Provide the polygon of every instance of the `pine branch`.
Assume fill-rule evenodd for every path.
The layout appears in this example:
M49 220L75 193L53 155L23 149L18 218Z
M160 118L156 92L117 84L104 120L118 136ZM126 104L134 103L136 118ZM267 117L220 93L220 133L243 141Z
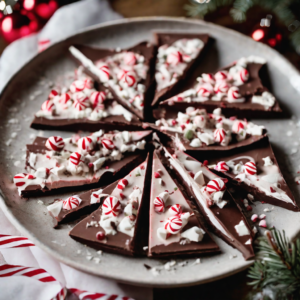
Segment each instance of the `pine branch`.
M258 288L264 290L267 288L273 290L276 294L278 299L300 299L300 239L293 243L289 242L284 231L281 234L278 230L266 231L266 236L259 239L257 258L258 259L250 269L249 272L248 277L253 280L248 284L251 285L256 289Z

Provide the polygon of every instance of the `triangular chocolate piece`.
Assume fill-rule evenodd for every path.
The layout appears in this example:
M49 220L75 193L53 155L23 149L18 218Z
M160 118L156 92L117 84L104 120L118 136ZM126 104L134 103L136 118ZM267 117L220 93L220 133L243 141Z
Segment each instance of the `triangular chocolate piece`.
M102 200L110 194L118 183L117 181L105 187L100 189L94 189L90 191L80 194L71 196L65 199L58 199L53 203L47 206L48 212L53 218L54 224L54 228L56 228L61 224L70 222L80 218L91 213L97 209L103 201Z
M169 172L165 167L159 157L159 152L155 151L153 158L152 178L150 200L150 221L148 255L152 257L187 256L193 256L208 253L214 253L219 251L219 248L205 229L200 222L198 213L192 202L187 196L184 190L181 189L180 184L176 179L172 178Z
M221 151L233 149L249 145L260 140L266 135L266 131L264 127L255 124L246 120L240 120L235 117L226 118L222 113L220 108L214 110L213 113L207 113L205 109L200 109L191 106L180 112L170 109L165 112L161 119L157 120L154 125L149 123L150 127L157 130L160 138L164 144L170 144L179 150L195 152L199 150Z
M105 133L100 130L86 137L81 137L75 134L72 138L63 139L58 136L53 136L48 139L46 138L37 137L32 145L27 145L27 149L26 168L28 173L23 173L17 174L14 178L14 182L21 196L25 196L48 192L55 189L72 188L74 192L78 186L95 184L95 188L101 185L108 184L115 180L112 176L129 165L134 161L141 158L142 153L145 148L147 139L151 138L151 131L138 131L130 132L126 131L120 132Z
M299 211L293 195L288 186L281 172L275 156L267 136L264 139L242 150L231 151L230 153L210 157L209 153L205 157L209 162L210 167L215 171L230 179L236 185L240 186L254 196L254 201L259 201L271 204L295 211Z
M100 208L76 225L70 232L70 236L74 239L94 248L109 252L127 255L135 255L146 254L143 248L147 246L148 228L149 197L150 187L151 163L148 156L147 160L140 165L125 177L119 181L108 197L105 198Z
M71 84L62 87L60 82L52 89L47 99L42 105L40 110L36 113L30 128L51 130L86 131L96 131L101 129L108 130L137 130L141 128L142 124L136 116L127 110L121 105L115 101L110 91L102 85L96 91L93 79L81 72L81 67L75 71L74 80Z
M155 33L156 41L158 49L155 74L156 86L155 94L152 103L153 107L157 103L172 96L177 90L180 84L181 80L185 78L191 71L199 59L202 52L208 42L209 38L208 34L193 34L171 33Z
M172 107L172 109L183 110L190 105L200 108L204 108L211 112L220 106L226 116L230 116L234 115L243 118L254 118L277 117L281 115L282 111L277 100L268 90L261 81L267 81L266 68L266 61L264 58L253 56L246 57L248 58L243 57L229 66L222 69L214 74L195 74L183 85L180 93L160 103L159 109L163 111Z
M173 169L187 192L193 199L212 230L222 239L230 245L239 250L243 255L246 260L254 258L254 251L252 245L252 231L240 207L236 204L226 186L227 179L223 179L213 173L201 163L183 152L177 151L172 155L164 148L162 155Z
M137 115L142 120L152 117L149 109L153 96L153 89L152 85L154 54L155 50L154 46L146 42L144 42L125 50L110 50L102 49L81 45L77 45L70 47L70 51L73 56L84 68L86 73L109 89L115 99L128 110Z

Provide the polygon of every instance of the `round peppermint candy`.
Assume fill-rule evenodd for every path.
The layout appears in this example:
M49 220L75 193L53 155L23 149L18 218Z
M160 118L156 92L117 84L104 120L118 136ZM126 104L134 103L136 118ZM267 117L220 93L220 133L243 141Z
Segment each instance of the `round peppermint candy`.
M136 56L133 52L126 52L124 55L124 62L126 65L130 65L131 66L135 65L137 61Z
M55 107L54 104L55 103L51 100L47 100L42 104L41 109L42 111L49 112L53 112Z
M112 150L116 147L115 146L112 140L105 138L104 137L101 141L103 147L107 148L106 149Z
M64 107L62 108L66 108L67 107L67 103L71 98L69 94L70 93L65 93L61 95L59 99L59 103Z
M92 104L93 108L95 108L99 106L100 105L102 105L106 98L106 96L105 92L101 91L100 92L96 91L92 92L90 96L90 100Z
M176 65L183 61L183 59L182 55L180 51L174 51L170 53L167 56L167 60L166 60L168 64L175 65Z
M204 74L206 73L202 74L202 77L203 81L208 83L213 84L215 83L215 79L213 74Z
M165 204L163 199L161 198L163 197L158 196L154 199L153 203L154 207L154 210L159 213L160 213L164 212L165 208Z
M214 90L211 84L209 83L202 83L204 84L200 84L197 88L196 92L199 97L203 97L207 98L212 94Z
M58 93L56 90L51 90L50 95L49 93L48 99L52 99L59 94Z
M110 70L108 65L104 63L98 63L97 66L99 70L99 75L101 83L102 82L107 82L109 80L110 76Z
M127 84L128 87L131 87L135 85L136 81L135 74L132 72L127 70L121 69L117 75L118 79L119 80Z
M70 162L76 166L78 166L81 160L82 156L80 153L76 152L75 152L71 154L69 160Z
M64 149L65 145L63 138L59 136L51 136L53 137L49 137L46 142L45 145L46 148L53 151L60 152Z
M239 91L239 88L235 86L231 86L233 87L230 87L227 93L228 99L229 100L234 102L235 101L239 99L241 99L242 96L241 95Z
M215 170L221 172L225 172L229 171L229 167L226 163L225 161L221 161L219 162L218 162L216 166L214 168Z
M216 178L208 182L207 187L206 185L206 190L209 194L220 191L224 191L226 188L225 184L223 180L219 178Z
M223 128L219 128L215 130L214 133L214 140L218 143L222 143L222 142L225 138L226 134L225 130Z
M172 205L169 209L169 211L170 215L176 216L174 215L180 215L182 212L182 208L180 204L176 204Z
M123 190L127 185L128 187L128 180L124 178L120 180L117 185L117 188Z
M85 89L92 89L93 87L93 81L90 79L85 79L83 80L77 80L72 83L70 87L70 91L73 93L75 93L83 91Z
M232 126L232 132L237 133L238 133L245 128L244 123L240 121L235 121Z
M224 94L227 93L230 87L228 83L225 81L219 81L221 82L217 82L215 85L214 89L215 93L219 94L218 93Z
M174 216L169 218L168 219L165 224L165 228L169 233L173 234L177 234L181 229L183 224L182 219L178 216Z
M257 172L256 164L254 162L250 161L251 162L247 162L244 166L244 172L247 174L251 175L255 175Z
M95 145L94 142L94 140L90 137L83 137L78 140L78 148L85 152L89 152L93 150Z
M74 209L74 208L78 207L82 200L77 196L72 196L63 201L63 209L68 210Z
M28 174L24 173L20 173L16 175L15 175L13 179L13 181L15 185L15 186L20 187L26 184L27 180L27 178Z
M216 81L223 81L228 79L228 72L224 70L222 71L220 71L215 74L215 76L214 76Z
M249 73L247 69L242 68L239 72L239 77L241 81L242 82L244 83L248 81L249 77Z
M76 109L77 111L81 111L89 107L90 105L89 98L82 92L78 92L73 95L74 102L73 105Z
M108 196L104 201L102 206L102 210L105 215L113 216L117 216L120 212L121 208L121 204L119 200L116 197L112 196Z

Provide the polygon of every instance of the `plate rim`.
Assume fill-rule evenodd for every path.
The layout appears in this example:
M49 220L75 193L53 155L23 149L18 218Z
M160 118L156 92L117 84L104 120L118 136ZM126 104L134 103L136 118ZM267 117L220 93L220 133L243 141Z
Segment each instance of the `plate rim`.
M245 261L245 264L233 270L220 272L217 276L210 275L203 279L197 279L179 283L177 282L165 284L163 282L154 284L153 283L141 282L137 279L135 281L122 278L117 276L104 274L102 275L91 270L85 270L81 264L62 255L58 251L54 251L44 244L20 223L6 203L9 203L0 188L0 207L5 215L16 229L30 239L34 244L59 261L69 266L88 274L90 274L123 283L137 286L150 287L156 287L161 288L190 286L199 284L203 284L224 278L240 272L248 268L255 261ZM230 32L230 34L240 38L253 41L250 37L231 29L209 22L197 19L190 19L183 17L152 16L148 17L139 17L119 19L90 26L78 31L77 33L60 40L54 43L44 51L40 53L38 53L19 68L13 75L6 84L1 93L0 100L3 101L4 97L3 97L11 84L23 69L40 57L48 54L46 53L59 44L68 42L88 32L98 31L101 28L111 27L122 24L157 21L169 21L202 25L226 33ZM257 42L257 47L259 47L263 50L271 51L275 56L283 61L290 71L296 76L300 76L300 73L293 64L277 51L264 44ZM300 232L300 229L295 235L290 238L294 239Z

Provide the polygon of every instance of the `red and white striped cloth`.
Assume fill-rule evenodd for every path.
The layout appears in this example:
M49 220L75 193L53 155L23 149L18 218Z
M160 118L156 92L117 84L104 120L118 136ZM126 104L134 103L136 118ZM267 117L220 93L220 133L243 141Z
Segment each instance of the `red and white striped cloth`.
M8 235L0 234L0 249L14 248L25 247L35 246L32 242L25 237L17 236L12 236Z
M133 300L135 299L124 296L113 295L109 295L102 293L92 293L85 291L84 291L77 289L72 289L71 287L70 291L72 294L76 294L80 300Z

